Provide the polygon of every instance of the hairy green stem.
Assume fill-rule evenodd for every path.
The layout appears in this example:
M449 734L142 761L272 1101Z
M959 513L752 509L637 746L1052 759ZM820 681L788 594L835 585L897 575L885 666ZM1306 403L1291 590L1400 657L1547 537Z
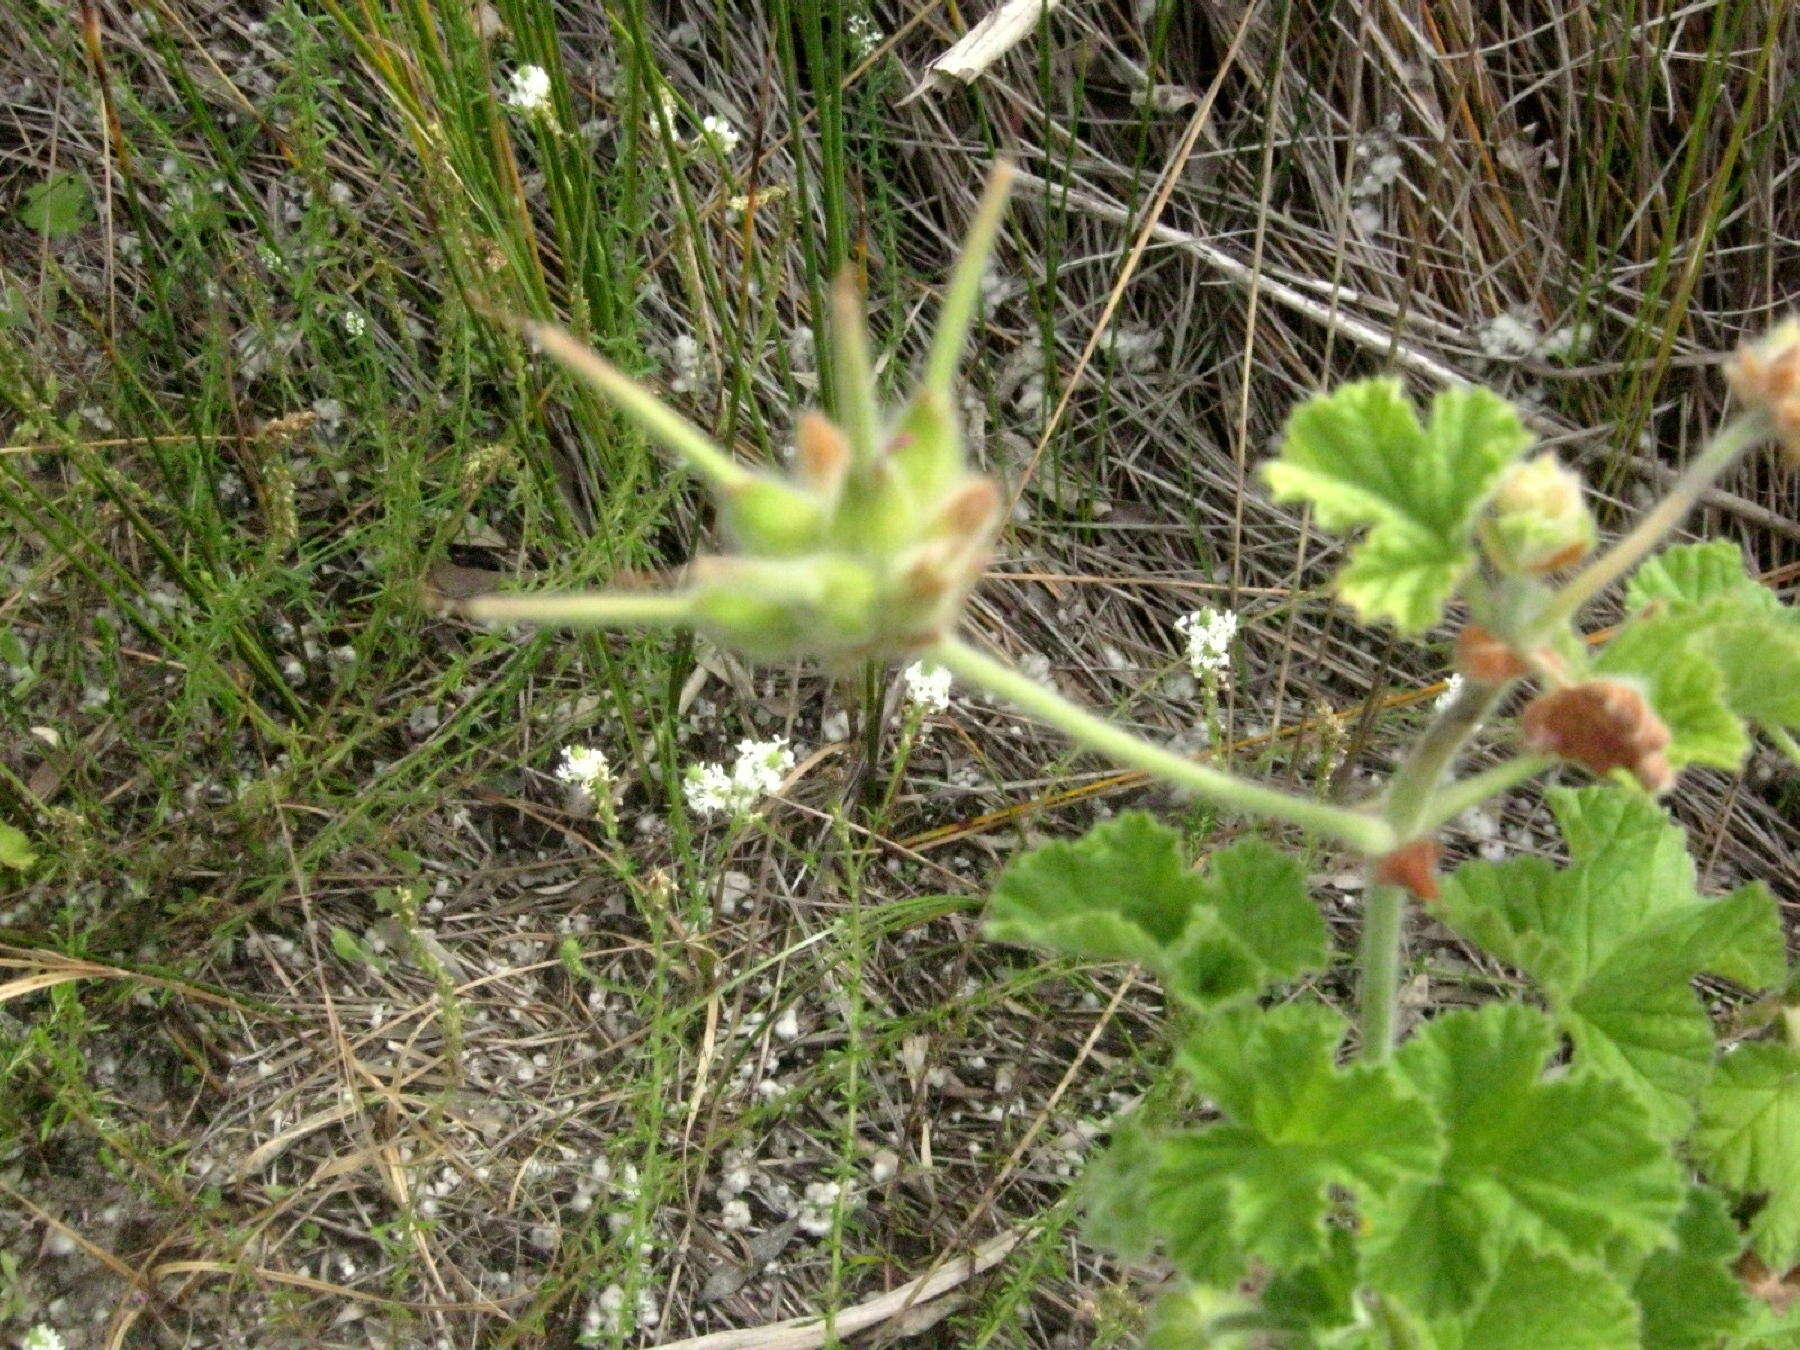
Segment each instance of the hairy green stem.
M1360 979L1358 993L1360 1057L1370 1060L1383 1060L1391 1054L1395 1044L1401 941L1406 900L1405 890L1394 884L1371 883L1366 891L1359 947Z
M1435 803L1444 796L1443 778L1468 739L1503 698L1511 683L1491 684L1468 679L1430 723L1392 779L1384 803L1384 816L1397 843L1405 843L1427 834ZM1391 1054L1396 1036L1396 1011L1406 894L1400 887L1371 880L1366 898L1359 956L1361 975L1358 1002L1362 1057L1379 1061Z
M1766 414L1751 411L1733 419L1715 433L1698 456L1685 468L1666 497L1640 519L1635 527L1600 555L1551 597L1541 619L1544 632L1570 620L1606 587L1630 571L1678 525L1705 492L1741 455L1771 434L1771 424Z
M693 600L685 594L579 593L491 594L472 597L456 604L456 613L477 621L514 621L579 627L674 626L692 620Z
M1236 812L1283 821L1344 843L1370 856L1390 850L1397 839L1389 825L1370 814L1271 788L1195 762L1134 735L1081 708L1009 666L979 652L954 637L944 637L927 654L966 681L998 695L1062 731L1079 744L1180 787L1188 789Z
M1555 765L1557 757L1544 753L1527 753L1516 756L1488 769L1445 785L1442 790L1431 797L1420 827L1422 832L1434 830L1463 812L1525 782Z
M1423 824L1432 811L1433 802L1444 790L1443 780L1461 749L1506 693L1511 684L1489 684L1468 679L1425 730L1391 780L1385 800L1384 815L1400 842L1407 842L1423 832Z

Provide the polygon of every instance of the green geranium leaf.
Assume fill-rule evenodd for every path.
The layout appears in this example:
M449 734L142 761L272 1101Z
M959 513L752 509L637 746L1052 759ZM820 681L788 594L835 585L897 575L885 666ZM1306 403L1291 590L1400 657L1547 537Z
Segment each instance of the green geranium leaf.
M990 937L1085 959L1139 962L1160 974L1174 995L1197 1007L1212 1007L1325 965L1328 938L1322 918L1308 899L1300 865L1262 841L1244 841L1215 855L1204 874L1189 868L1175 831L1136 811L1097 826L1080 840L1048 844L1017 857L996 883L987 930Z
M1644 686L1654 710L1670 731L1669 762L1676 768L1695 763L1724 768L1739 767L1750 748L1748 735L1728 696L1727 679L1708 643L1705 652L1693 643L1694 625L1689 617L1673 615L1641 619L1629 625L1607 645L1594 667L1600 674L1633 676Z
M1367 1064L1338 1068L1335 1056L1346 1027L1339 1015L1317 1004L1292 1004L1266 1012L1246 1010L1216 1016L1183 1044L1179 1058L1201 1093L1217 1104L1225 1118L1220 1124L1166 1139L1156 1177L1150 1222L1166 1236L1171 1256L1189 1277L1216 1283L1248 1256L1281 1271L1317 1263L1329 1256L1326 1219L1334 1187L1353 1194L1375 1194L1434 1171L1440 1149L1438 1128L1429 1111L1403 1087L1390 1066Z
M1452 591L1474 560L1473 534L1476 515L1502 473L1532 439L1509 404L1487 389L1447 389L1434 397L1428 423L1422 427L1398 380L1386 378L1351 383L1301 404L1290 417L1280 458L1265 466L1265 475L1277 499L1309 501L1322 527L1339 533L1369 527L1337 580L1341 597L1366 619L1390 619L1404 632L1420 632L1438 619Z
M1800 626L1774 618L1724 623L1706 632L1702 644L1712 655L1722 673L1726 687L1725 698L1734 712L1756 723L1786 728L1800 727Z
M1601 1268L1518 1244L1509 1251L1479 1302L1463 1317L1434 1326L1435 1350L1649 1350L1649 1342L1641 1338L1639 1315L1630 1295Z
M1358 1312L1355 1296L1358 1279L1356 1244L1350 1232L1338 1227L1329 1233L1329 1253L1323 1261L1273 1275L1262 1290L1261 1306L1283 1328L1294 1330L1339 1328L1351 1323Z
M1401 1048L1396 1059L1403 1077L1426 1099L1444 1125L1447 1152L1437 1176L1388 1188L1369 1206L1363 1270L1366 1280L1426 1317L1465 1316L1502 1267L1502 1259L1514 1242L1595 1259L1614 1246L1646 1253L1664 1242L1683 1193L1679 1170L1636 1097L1621 1085L1587 1073L1546 1081L1543 1070L1556 1051L1556 1030L1547 1016L1520 1005L1497 1005L1438 1017Z
M1719 900L1699 898L1682 831L1649 802L1634 794L1600 787L1547 794L1571 850L1572 865L1560 870L1536 859L1465 864L1446 881L1444 913L1455 928L1541 984L1560 1025L1574 1041L1577 1065L1623 1080L1644 1099L1660 1132L1673 1137L1690 1123L1695 1097L1711 1076L1715 1052L1713 1030L1690 981L1699 974L1712 973L1758 989L1782 980L1785 961L1777 906L1765 888L1753 884Z
M1727 540L1671 548L1639 569L1627 587L1627 609L1647 616L1628 626L1602 656L1601 666L1654 677L1661 662L1674 658L1684 666L1703 663L1718 671L1718 688L1703 691L1707 715L1716 730L1720 705L1736 717L1771 726L1800 727L1800 612L1786 605L1745 571L1741 551ZM1697 677L1687 676L1688 689L1678 713L1698 717L1701 692ZM1654 687L1651 699L1669 721ZM1718 763L1695 754L1695 762Z
M1690 613L1724 600L1753 612L1780 608L1774 595L1747 573L1739 546L1727 539L1670 547L1643 564L1628 582L1625 597L1626 609L1635 614L1658 602L1674 613Z
M1731 1269L1743 1243L1740 1234L1719 1194L1695 1187L1675 1225L1676 1245L1652 1254L1639 1272L1632 1289L1643 1316L1643 1350L1714 1350L1725 1337L1744 1325L1751 1311L1750 1302Z
M1150 1252L1153 1236L1145 1226L1144 1216L1151 1198L1151 1182L1160 1154L1159 1144L1149 1133L1130 1123L1118 1130L1109 1144L1087 1168L1082 1179L1084 1210L1083 1234L1090 1242L1127 1260L1139 1260Z
M1764 1195L1765 1202L1750 1223L1753 1249L1772 1270L1785 1270L1800 1261L1800 1050L1782 1043L1760 1042L1740 1046L1725 1056L1703 1097L1693 1144L1697 1158L1713 1181L1737 1193Z

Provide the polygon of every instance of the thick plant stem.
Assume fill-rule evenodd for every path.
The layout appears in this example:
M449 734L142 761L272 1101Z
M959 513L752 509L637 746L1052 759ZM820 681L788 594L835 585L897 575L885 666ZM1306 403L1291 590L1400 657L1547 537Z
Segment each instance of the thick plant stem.
M1358 995L1358 1012L1361 1058L1369 1060L1385 1060L1392 1052L1395 1043L1401 942L1406 896L1401 887L1390 884L1370 884L1366 893L1359 954L1360 980Z
M1079 744L1243 814L1283 821L1351 846L1368 856L1381 855L1397 842L1391 827L1375 816L1271 788L1195 762L1138 737L1081 708L1009 666L979 652L954 637L944 637L926 655L970 683L1002 697L1058 728Z
M1491 684L1469 680L1424 732L1391 781L1383 812L1397 843L1405 843L1426 834L1437 803L1443 798L1442 780L1465 743L1504 696L1511 684ZM1398 886L1371 881L1366 895L1359 955L1361 978L1358 997L1362 1057L1375 1061L1391 1055L1396 1035L1396 1012L1406 900L1406 892Z
M1401 843L1417 836L1431 813L1434 801L1443 792L1443 779L1466 742L1492 712L1511 685L1483 683L1469 679L1427 728L1390 782L1383 814Z
M1742 454L1772 434L1768 416L1756 411L1738 416L1718 430L1696 458L1684 470L1666 498L1645 514L1633 529L1597 557L1551 598L1541 618L1543 632L1573 618L1582 607L1639 563L1683 520L1701 496Z

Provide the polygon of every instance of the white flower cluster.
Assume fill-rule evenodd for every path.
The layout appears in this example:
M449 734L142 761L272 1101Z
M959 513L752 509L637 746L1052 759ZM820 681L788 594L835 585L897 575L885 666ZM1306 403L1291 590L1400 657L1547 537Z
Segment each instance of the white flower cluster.
M784 736L764 742L744 740L739 743L737 759L729 769L720 764L700 764L689 767L684 779L684 791L688 806L698 814L740 817L749 814L764 798L777 790L797 761Z
M926 713L941 712L949 707L952 675L948 669L934 666L929 668L922 662L915 662L904 669L902 676L906 703Z
M511 73L510 88L505 97L507 105L529 114L546 113L550 107L551 86L549 77L543 68L535 65L526 65Z
M866 13L856 12L848 15L844 22L845 32L855 58L860 61L872 54L881 43L884 36L878 24Z
M46 1325L39 1324L27 1332L20 1344L20 1350L65 1350L65 1342L58 1332Z
M1445 683L1444 689L1436 700L1434 706L1435 710L1441 711L1450 705L1458 696L1464 684L1464 676L1459 673L1452 673Z
M729 121L716 115L707 115L702 120L696 143L700 144L722 156L729 156L740 142L742 136Z
M813 1236L821 1236L829 1232L832 1226L834 1213L843 1190L836 1181L811 1182L806 1186L800 1207L797 1221L801 1230Z
M1176 629L1186 637L1188 661L1196 679L1223 673L1230 664L1230 647L1240 626L1238 616L1230 611L1219 611L1209 607L1185 615L1176 621Z
M1567 359L1579 356L1589 345L1594 334L1590 324L1578 324L1561 327L1547 334L1540 332L1530 315L1519 311L1508 311L1495 315L1477 330L1476 336L1484 354L1492 358L1527 357L1546 359Z
M604 752L594 746L574 746L566 749L555 772L558 779L597 800L610 795L614 783L611 766Z

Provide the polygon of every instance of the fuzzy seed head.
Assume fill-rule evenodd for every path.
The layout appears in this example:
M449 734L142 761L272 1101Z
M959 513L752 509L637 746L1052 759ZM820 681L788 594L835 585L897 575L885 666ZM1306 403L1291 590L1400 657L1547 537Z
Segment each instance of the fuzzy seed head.
M1783 456L1792 465L1800 468L1800 319L1788 319L1759 340L1744 344L1726 365L1724 374L1733 392L1746 406L1761 410L1770 418Z

